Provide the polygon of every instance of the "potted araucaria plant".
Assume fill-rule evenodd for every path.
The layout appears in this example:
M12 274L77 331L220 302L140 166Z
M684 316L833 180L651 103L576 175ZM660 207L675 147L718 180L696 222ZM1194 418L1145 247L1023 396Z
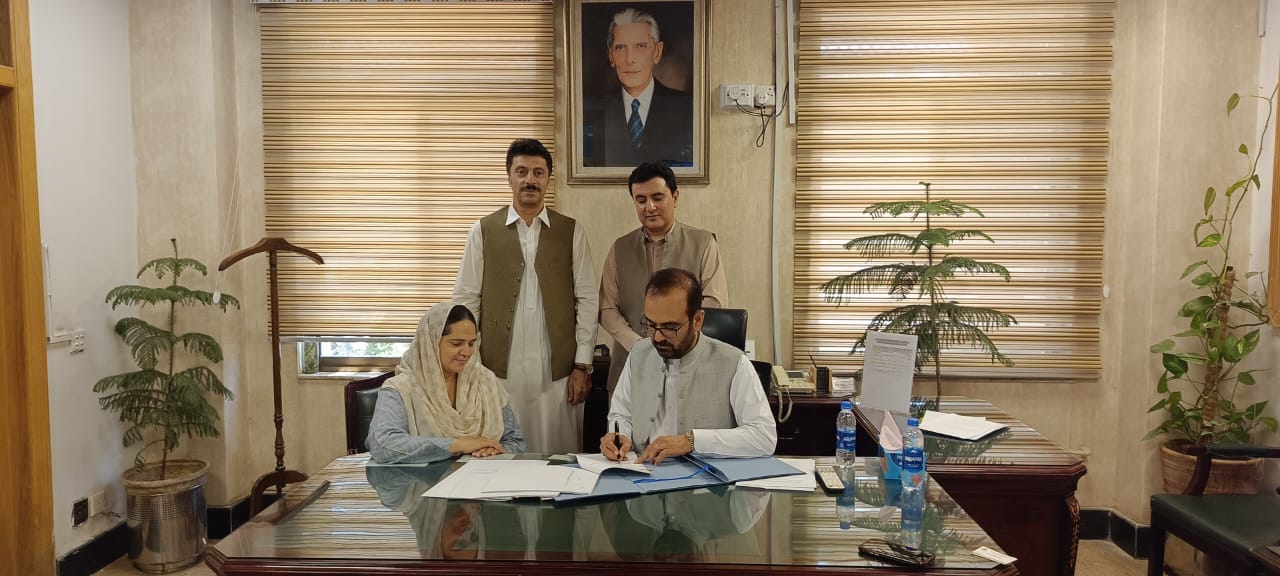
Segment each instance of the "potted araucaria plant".
M1161 445L1165 492L1181 493L1187 485L1196 459L1188 454L1192 447L1221 443L1249 443L1252 433L1260 427L1276 431L1277 419L1264 415L1268 402L1264 400L1241 406L1237 404L1237 387L1255 385L1255 369L1247 369L1247 360L1260 344L1260 327L1268 322L1266 291L1259 272L1239 273L1232 260L1237 218L1249 192L1260 186L1257 168L1263 149L1262 140L1253 152L1243 142L1237 149L1244 164L1243 175L1221 191L1210 185L1203 196L1203 216L1195 223L1190 235L1202 257L1186 266L1179 280L1188 280L1196 295L1181 305L1176 315L1186 323L1186 329L1151 346L1151 352L1159 356L1163 370L1155 386L1159 398L1147 412L1164 412L1164 418L1146 437L1166 437ZM1254 493L1260 473L1261 459L1214 462L1206 493L1221 492ZM1259 97L1269 109L1261 134L1267 134L1275 91L1268 97ZM1239 94L1232 94L1227 103L1228 115L1240 102Z
M218 437L218 413L208 399L209 395L229 400L234 396L209 366L222 362L222 348L212 336L197 332L177 333L179 311L188 307L211 307L225 312L228 306L239 307L237 299L225 293L216 299L212 293L181 285L182 276L194 272L207 276L207 268L197 260L179 257L177 240L172 238L173 256L148 261L137 274L139 279L150 273L167 284L159 286L125 285L112 288L105 299L114 309L120 306L157 307L153 323L138 317L126 317L116 322L115 331L128 347L138 369L102 378L93 387L103 408L118 415L125 428L122 441L127 448L141 443L132 467L121 476L128 499L129 556L134 565L144 572L160 573L178 570L199 562L207 543L206 508L203 489L208 464L198 460L175 459L171 456L183 438Z
M945 288L959 276L996 275L1008 282L1011 276L1004 266L948 252L958 243L967 240L995 241L988 235L977 229L951 229L938 225L943 217L984 216L980 210L972 206L931 197L931 183L920 182L924 189L924 199L875 203L863 211L873 218L907 216L923 225L915 235L892 232L859 237L847 242L843 248L855 251L866 260L877 261L894 254L905 256L906 260L888 263L874 263L852 272L837 276L822 285L821 290L827 300L840 304L850 295L885 289L895 298L911 302L881 312L870 320L867 331L916 335L915 371L921 374L927 365L932 368L935 385L935 405L941 394L942 356L945 349L956 346L980 349L993 361L1009 367L1013 361L1003 354L987 334L991 330L1016 324L1014 317L995 309L964 305L947 297ZM867 338L865 333L855 344L851 353L864 349Z

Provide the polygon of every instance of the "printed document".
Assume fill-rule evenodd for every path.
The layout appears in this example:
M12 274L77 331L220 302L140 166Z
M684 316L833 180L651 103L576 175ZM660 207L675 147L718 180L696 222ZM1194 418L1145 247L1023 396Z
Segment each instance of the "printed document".
M866 346L864 356L863 382L859 405L904 413L908 413L912 386L917 339L915 335L894 334L870 331L866 332Z

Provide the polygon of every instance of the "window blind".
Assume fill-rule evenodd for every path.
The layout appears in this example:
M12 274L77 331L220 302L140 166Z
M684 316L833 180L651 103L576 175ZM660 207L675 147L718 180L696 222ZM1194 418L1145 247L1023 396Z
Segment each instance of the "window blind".
M853 237L886 232L916 233L922 224L903 217L873 219L861 211L876 201L923 199L921 180L933 183L931 196L976 205L987 217L943 218L942 227L984 229L996 243L966 242L944 251L1004 264L1012 274L1011 284L994 277L959 277L949 285L948 297L966 304L996 308L1018 317L1019 325L990 333L999 348L1017 363L1013 368L994 367L980 351L961 348L943 350L943 375L966 377L1076 378L1096 376L1100 369L1098 341L1114 7L1112 1L996 0L869 0L856 2L804 0L800 4L798 44L794 326L794 363L808 365L810 356L837 369L857 369L863 360L848 353L874 314L905 302L880 294L856 295L841 305L826 302L818 287L833 277L872 264L904 260L900 255L868 262L842 245Z
M259 6L262 53L266 220L267 234L282 236L325 257L322 267L299 257L279 259L281 335L288 336L367 336L412 335L423 311L450 297L469 228L478 218L510 202L511 196L504 169L506 147L515 137L539 138L554 153L554 17L551 3L489 2L485 3L273 4ZM554 190L548 190L547 202L554 203Z

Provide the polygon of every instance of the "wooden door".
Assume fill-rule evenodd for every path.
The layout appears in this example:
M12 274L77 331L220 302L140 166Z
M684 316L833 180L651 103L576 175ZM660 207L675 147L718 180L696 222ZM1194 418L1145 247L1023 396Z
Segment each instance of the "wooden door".
M34 125L32 101L27 0L0 0L0 469L0 552L0 574L53 574L54 568L51 459L40 228L37 200Z

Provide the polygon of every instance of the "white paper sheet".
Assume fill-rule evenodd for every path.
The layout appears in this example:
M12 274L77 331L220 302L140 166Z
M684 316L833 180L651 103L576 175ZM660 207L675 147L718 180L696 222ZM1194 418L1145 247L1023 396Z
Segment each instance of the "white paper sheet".
M930 411L926 411L924 418L921 422L920 428L925 431L940 435L967 440L977 440L997 431L1006 428L1007 425L989 421L981 417L966 416L950 413Z
M777 458L782 462L803 471L804 474L737 482L736 486L782 491L811 492L817 490L817 482L814 474L815 468L815 461L810 459Z
M579 466L583 469L598 474L610 469L618 469L650 475L651 471L643 464L635 463L637 456L634 451L629 451L622 462L609 460L600 454L575 454Z
M521 468L518 473L500 473L491 477L481 491L487 495L499 494L508 497L553 497L561 493L588 494L593 490L600 475L587 470L565 466L544 466L540 468Z
M860 405L900 412L908 412L912 386L917 339L914 335L893 334L868 331L866 335L866 347L864 358L863 382L860 399Z
M546 467L547 462L543 460L490 460L474 459L464 464L425 492L423 496L439 498L480 500L507 499L511 497L485 493L484 489L492 479L501 476L522 476L530 471Z

